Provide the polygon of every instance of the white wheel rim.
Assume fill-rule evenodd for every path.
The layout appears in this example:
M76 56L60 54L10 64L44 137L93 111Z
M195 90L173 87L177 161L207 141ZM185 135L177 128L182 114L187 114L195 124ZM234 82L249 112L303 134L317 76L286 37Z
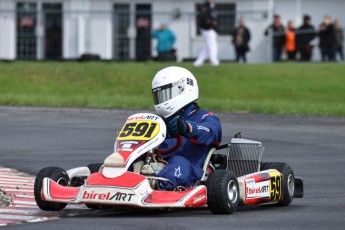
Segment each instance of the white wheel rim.
M293 196L294 194L294 186L295 188L294 178L293 174L289 174L287 182L288 191L290 196Z
M236 184L234 180L231 180L228 184L227 191L229 199L231 203L235 203L238 197L238 190Z

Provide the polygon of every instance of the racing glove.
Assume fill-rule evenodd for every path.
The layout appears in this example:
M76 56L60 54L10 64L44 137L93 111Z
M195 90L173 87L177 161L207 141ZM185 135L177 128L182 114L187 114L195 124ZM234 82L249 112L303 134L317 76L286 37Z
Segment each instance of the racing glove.
M193 136L197 135L197 125L192 121L181 119L177 119L177 124L179 133L185 137L188 138L195 137Z
M197 133L197 128L196 124L192 121L186 120L176 117L175 117L169 121L167 127L168 132L171 136L175 137L179 134L180 134L187 138L190 138L196 135Z
M168 134L172 137L176 137L179 133L177 123L178 118L176 117L172 118L169 122L168 120L167 126L167 130Z

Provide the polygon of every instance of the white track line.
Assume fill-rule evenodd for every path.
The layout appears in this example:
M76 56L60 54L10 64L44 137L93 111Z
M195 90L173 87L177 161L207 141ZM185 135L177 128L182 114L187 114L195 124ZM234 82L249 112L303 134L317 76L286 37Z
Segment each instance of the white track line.
M10 189L2 188L3 191L8 192L18 192L23 193L27 192L28 193L32 193L35 191L31 190L17 189Z
M21 183L27 183L34 184L34 180L30 179L13 179L1 178L0 176L0 183L5 183L10 182L14 183L12 182Z
M8 181L4 181L0 179L0 184L16 185L18 185L18 183L22 184L20 185L34 186L34 182L14 182Z
M21 189L22 188L26 188L33 189L34 187L35 186L23 185L16 185L4 184L0 184L0 188L3 187L17 188ZM3 188L1 189L5 189L7 188Z
M14 199L17 198L26 198L35 199L35 197L31 195L23 195L19 194L15 194L13 195Z
M9 175L5 175L0 173L1 177L1 178L6 179L26 179L35 180L35 177L33 176L23 176Z
M38 217L36 216L32 216L16 215L11 215L1 214L1 218L3 219L12 220L23 220L27 221L32 220Z
M37 207L37 206L36 202L32 201L23 201L15 200L14 198L13 203L14 204L21 204L28 205L32 205Z

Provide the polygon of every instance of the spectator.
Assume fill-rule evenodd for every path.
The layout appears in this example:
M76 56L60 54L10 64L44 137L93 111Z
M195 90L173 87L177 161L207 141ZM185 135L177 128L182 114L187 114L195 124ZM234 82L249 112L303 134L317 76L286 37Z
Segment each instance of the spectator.
M201 66L208 57L212 65L217 66L219 65L218 54L217 34L216 29L216 23L217 25L216 19L215 0L207 0L201 8L201 15L199 25L200 23L200 30L201 34L204 39L204 46L198 57L194 63L194 66Z
M308 15L304 15L303 19L303 23L302 26L300 26L296 32L296 46L297 50L300 54L300 60L303 61L310 61L312 57L312 55L313 45L311 45L311 41L315 38L316 35L315 28L311 23L311 17Z
M246 52L250 51L249 50L249 46L248 43L250 39L250 32L246 26L245 26L243 18L241 18L239 22L239 26L235 29L233 36L233 43L235 48L236 54L236 61L239 62L242 57L244 63L246 63Z
M167 58L169 56L175 56L175 51L173 48L173 46L176 40L176 38L174 34L168 27L167 23L163 22L161 22L159 29L156 30L152 32L152 38L157 39L157 45L156 49L158 53L158 55L157 59L159 60L163 60Z
M320 25L319 32L319 36L320 40L319 45L321 51L322 61L334 61L334 57L335 39L334 26L331 22L331 18L328 16L324 16L323 21L324 22Z
M289 21L288 24L288 26L286 32L286 37L285 48L287 53L288 59L288 60L293 61L295 60L296 52L296 48L295 31L295 26L293 21Z
M335 31L335 42L336 40L335 47L335 57L336 59L336 55L339 54L341 61L344 61L344 57L343 48L344 37L343 30L341 26L340 21L339 19L336 19L334 23Z
M285 43L285 34L284 27L281 22L280 16L275 14L273 23L266 29L264 34L267 36L268 35L272 35L273 37L272 51L272 55L273 61L280 61L281 59L282 50L283 46Z

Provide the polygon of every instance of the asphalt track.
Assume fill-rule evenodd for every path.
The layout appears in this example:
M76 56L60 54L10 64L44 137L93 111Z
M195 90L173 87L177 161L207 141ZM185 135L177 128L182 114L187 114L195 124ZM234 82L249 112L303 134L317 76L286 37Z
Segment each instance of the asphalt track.
M115 210L91 212L87 212L78 216L68 217L50 221L7 226L4 229L135 229L191 229L254 229L258 230L269 229L345 229L345 182L344 178L345 152L345 117L292 116L280 115L265 115L238 113L216 113L221 119L223 127L223 143L227 142L236 132L242 131L243 137L261 141L267 147L262 161L277 161L288 162L294 170L296 175L303 177L305 189L305 197L301 199L296 199L287 207L253 207L241 208L232 215L213 215L205 208L188 210L120 212ZM105 157L112 152L116 131L120 129L127 116L138 111L118 110L63 109L0 107L0 165L17 169L34 175L42 168L48 166L57 166L67 169L95 162L102 162Z

